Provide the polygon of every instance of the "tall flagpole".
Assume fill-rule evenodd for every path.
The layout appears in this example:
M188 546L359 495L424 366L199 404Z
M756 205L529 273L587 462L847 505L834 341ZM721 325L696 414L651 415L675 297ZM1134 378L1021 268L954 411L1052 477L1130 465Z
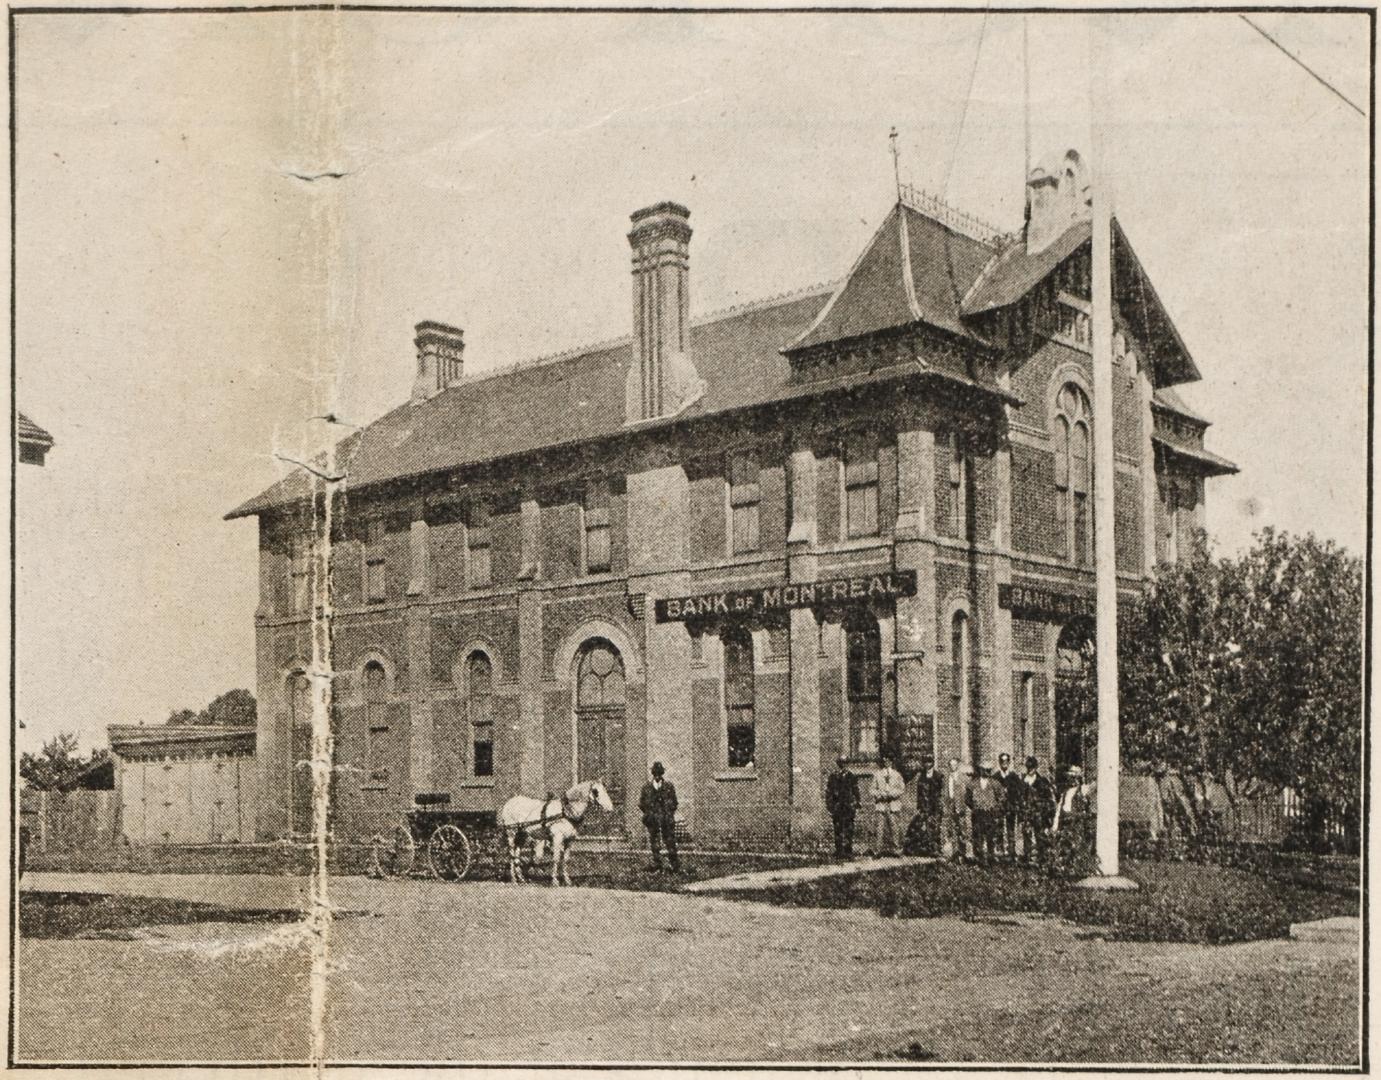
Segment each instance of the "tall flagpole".
M1092 217L1092 347L1096 625L1097 728L1096 849L1098 873L1084 883L1094 887L1125 888L1136 886L1119 875L1120 730L1117 658L1117 592L1115 536L1113 402L1112 220L1114 195L1113 175L1105 130L1107 119L1106 39L1098 32L1102 16L1088 15L1092 167L1091 171Z

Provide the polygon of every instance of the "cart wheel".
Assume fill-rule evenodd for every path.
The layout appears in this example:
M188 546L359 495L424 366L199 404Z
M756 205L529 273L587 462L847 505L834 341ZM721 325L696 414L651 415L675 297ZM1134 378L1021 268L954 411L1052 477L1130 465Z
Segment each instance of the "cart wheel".
M416 853L416 845L407 823L399 823L389 833L375 837L372 852L371 876L382 877L405 877L411 870L414 864Z
M471 845L463 831L455 825L443 824L433 832L428 843L428 861L434 877L446 880L459 880L465 877L471 862Z

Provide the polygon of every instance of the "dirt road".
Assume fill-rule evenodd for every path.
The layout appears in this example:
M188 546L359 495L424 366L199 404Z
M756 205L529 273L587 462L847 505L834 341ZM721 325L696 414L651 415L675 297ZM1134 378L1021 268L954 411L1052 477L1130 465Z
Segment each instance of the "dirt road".
M1348 941L1274 941L1227 947L1114 944L1055 920L894 920L867 912L788 909L704 897L582 889L335 879L332 902L349 915L334 923L329 1042L333 1058L343 1061L653 1061L871 1059L905 1048L934 1060L1029 1060L1355 1063L1358 960ZM130 941L22 941L18 1043L20 1060L295 1060L305 1054L307 945L291 928L201 924L167 929L162 936ZM34 875L28 887L130 891L255 908L301 903L302 882L283 878Z

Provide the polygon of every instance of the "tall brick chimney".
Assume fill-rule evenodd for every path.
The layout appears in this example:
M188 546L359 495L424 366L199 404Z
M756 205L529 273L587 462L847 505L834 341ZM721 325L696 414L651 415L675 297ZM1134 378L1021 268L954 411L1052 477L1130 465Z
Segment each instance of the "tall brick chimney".
M412 403L417 404L433 396L462 377L464 344L462 330L439 322L424 321L416 325L417 373L411 396Z
M688 250L692 231L688 223L689 211L675 202L662 202L631 214L632 228L627 237L632 248L633 300L633 360L626 385L626 421L630 423L677 414L699 397L705 388L689 356L689 273Z

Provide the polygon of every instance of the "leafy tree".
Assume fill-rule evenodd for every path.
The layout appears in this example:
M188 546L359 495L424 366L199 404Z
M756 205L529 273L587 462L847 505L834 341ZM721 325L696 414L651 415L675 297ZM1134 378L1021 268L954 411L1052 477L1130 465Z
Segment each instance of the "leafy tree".
M61 733L43 744L40 753L25 752L21 755L19 771L26 782L35 789L66 792L79 788L108 788L113 786L113 761L105 748L94 750L88 758L78 752L79 741L76 733Z
M202 712L198 718L198 722L204 724L227 724L234 725L255 723L257 713L256 698L246 689L233 689L215 698Z
M166 723L170 725L189 725L193 724L210 725L234 725L255 723L257 712L256 698L246 689L234 689L218 696L199 712L186 708L175 710L171 713Z
M1182 769L1201 769L1222 780L1229 771L1238 782L1250 779L1299 791L1306 798L1354 810L1359 806L1361 777L1363 584L1361 562L1334 543L1267 530L1257 535L1255 547L1236 559L1200 559L1164 572L1139 601L1119 609L1119 672L1124 761L1163 764Z

